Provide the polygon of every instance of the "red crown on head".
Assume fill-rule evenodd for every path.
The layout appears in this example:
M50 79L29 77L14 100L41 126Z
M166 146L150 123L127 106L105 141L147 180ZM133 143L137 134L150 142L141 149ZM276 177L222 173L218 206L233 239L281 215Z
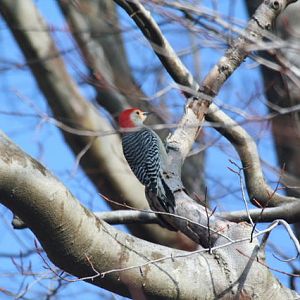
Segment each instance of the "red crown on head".
M139 111L141 110L137 108L129 108L131 109L127 109L121 112L119 116L119 126L122 128L131 128L136 126L132 121L130 116L131 116L132 113L138 110Z

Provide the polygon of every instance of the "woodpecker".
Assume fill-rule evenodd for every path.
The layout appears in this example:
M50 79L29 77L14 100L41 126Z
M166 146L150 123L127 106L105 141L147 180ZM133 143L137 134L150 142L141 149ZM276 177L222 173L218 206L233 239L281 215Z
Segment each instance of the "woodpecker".
M154 210L160 210L162 209L167 212L174 212L175 200L172 192L166 183L163 177L163 170L167 160L167 154L164 146L160 138L154 131L143 124L150 112L145 112L137 108L132 108L123 111L119 116L119 124L121 128L126 129L130 128L136 130L132 132L124 132L122 135L122 145L124 155L131 169L140 182L144 185L146 194L150 207Z

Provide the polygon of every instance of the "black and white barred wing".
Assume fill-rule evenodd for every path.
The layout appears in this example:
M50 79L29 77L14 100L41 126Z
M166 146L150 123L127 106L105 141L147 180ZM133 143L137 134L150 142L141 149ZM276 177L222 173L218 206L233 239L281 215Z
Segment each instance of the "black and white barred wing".
M172 192L164 181L162 174L162 159L164 159L166 155L162 142L155 132L150 129L145 128L137 132L125 134L122 139L123 151L126 159L134 174L146 188L146 193L151 193L152 197L155 196L157 203L154 203L154 198L150 204L151 209L160 210L162 209L168 212L174 211L175 201Z
M126 133L122 138L122 143L124 155L127 161L133 172L140 182L153 192L156 193L158 180L159 175L161 166L160 160L159 145L158 137L150 130L146 128L133 133Z

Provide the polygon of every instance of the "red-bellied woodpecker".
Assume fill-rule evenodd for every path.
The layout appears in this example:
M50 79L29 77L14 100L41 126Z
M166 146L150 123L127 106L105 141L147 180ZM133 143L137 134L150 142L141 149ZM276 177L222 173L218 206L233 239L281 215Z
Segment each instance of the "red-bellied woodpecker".
M139 180L145 187L146 196L152 195L150 202L147 196L150 207L154 210L158 210L162 208L167 212L173 212L174 210L175 202L173 194L163 178L163 172L167 159L167 154L164 146L158 135L151 129L144 126L143 123L149 113L144 112L137 108L123 110L119 117L119 124L121 128L136 128L136 130L132 132L123 132L122 139L123 153L132 171ZM159 203L153 203L157 199ZM155 196L154 201L152 196Z

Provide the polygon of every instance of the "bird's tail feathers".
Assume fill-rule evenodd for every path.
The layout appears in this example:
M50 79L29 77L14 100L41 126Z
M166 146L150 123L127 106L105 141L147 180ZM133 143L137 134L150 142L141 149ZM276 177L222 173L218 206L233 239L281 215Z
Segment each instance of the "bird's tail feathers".
M159 185L158 183L157 197L160 202L162 206L165 210L167 212L174 212L175 204L175 199L173 194L171 190L166 183L162 177L159 177L160 181Z

